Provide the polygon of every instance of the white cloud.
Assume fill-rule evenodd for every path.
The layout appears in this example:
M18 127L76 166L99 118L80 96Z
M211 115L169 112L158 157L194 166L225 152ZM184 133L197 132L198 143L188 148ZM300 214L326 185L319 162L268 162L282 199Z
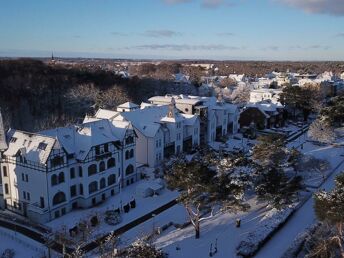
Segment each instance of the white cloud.
M151 37L172 37L181 35L181 33L180 32L176 32L171 30L148 30L141 34L144 36Z
M338 16L343 16L344 14L344 0L276 0L280 2L296 8L299 8L309 13L316 13L333 15Z
M174 4L185 3L190 2L193 0L163 0L165 3L170 4Z

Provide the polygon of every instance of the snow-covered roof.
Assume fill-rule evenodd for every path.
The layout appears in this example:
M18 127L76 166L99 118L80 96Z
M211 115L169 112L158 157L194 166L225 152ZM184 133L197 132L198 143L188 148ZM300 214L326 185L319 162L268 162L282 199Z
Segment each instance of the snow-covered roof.
M110 110L102 109L101 108L99 109L98 110L95 115L96 118L105 119L110 119L118 115L119 113L120 112Z
M174 98L177 105L178 104L184 104L195 105L202 101L203 100L201 97L197 97L182 95L167 95L163 96L156 96L149 98L149 101L152 102L157 102L170 103L172 98Z
M167 104L162 106L153 106L149 108L140 109L129 112L124 112L120 115L125 118L128 122L129 120L135 128L148 137L154 137L160 127L160 123L167 122L173 122L180 121L184 119L179 112L175 109L175 118L171 118L167 117L169 107Z
M59 144L56 139L52 137L34 133L25 132L13 129L8 132L8 140L9 138L8 149L3 153L7 156L13 157L20 153L26 160L38 163L45 164L46 163L53 148L60 148Z
M95 146L111 142L119 141L123 140L128 124L127 122L122 124L116 120L116 126L107 119L98 119L75 126L51 129L51 130L42 131L41 134L56 138L67 153L71 154L75 154L77 159L84 160L92 147Z
M136 104L131 102L126 102L118 106L118 108L133 109L138 108L140 107Z
M181 114L182 118L183 116L185 120L184 121L184 125L191 126L193 126L196 122L198 118L198 116L187 114Z

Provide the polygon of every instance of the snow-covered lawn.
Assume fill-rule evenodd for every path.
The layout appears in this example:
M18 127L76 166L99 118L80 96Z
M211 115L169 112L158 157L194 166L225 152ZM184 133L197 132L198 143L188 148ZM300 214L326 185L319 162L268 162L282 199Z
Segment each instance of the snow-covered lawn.
M49 222L46 225L50 227L54 230L59 230L65 227L68 229L72 228L83 220L90 221L91 217L97 214L101 218L99 226L95 227L92 233L93 236L97 236L103 234L108 233L150 212L175 199L179 195L177 191L171 191L166 188L157 196L143 198L137 191L137 186L145 182L153 181L150 179L148 180L142 180L123 189L122 192L106 200L105 202L98 206L93 208L76 210L65 215L59 218ZM136 201L136 208L132 209L127 213L122 212L122 222L114 226L109 225L104 222L105 211L119 208L122 201L122 206L128 203L133 197Z
M43 253L47 253L47 249L42 245L31 239L19 233L13 232L13 231L2 228L0 228L0 256L2 255L6 248L7 249L13 249L15 253L15 258L28 257L26 258L37 257L42 257Z
M251 208L249 212L241 212L236 214L230 213L220 213L216 215L211 219L202 222L201 229L201 239L195 239L195 234L194 229L191 225L183 229L178 229L172 228L166 232L164 232L156 238L155 243L158 248L161 248L168 253L170 258L181 257L209 257L210 247L211 243L214 251L216 240L217 242L218 253L214 257L234 257L236 247L240 242L241 240L246 239L247 235L257 226L259 222L266 214L267 210L264 208L267 204L257 204L256 199L250 199L249 201ZM178 214L171 209L165 212L164 216L169 216L168 212L172 218ZM180 215L176 217L181 219L186 216L184 208L179 211ZM237 228L235 224L237 218L241 218L241 227Z

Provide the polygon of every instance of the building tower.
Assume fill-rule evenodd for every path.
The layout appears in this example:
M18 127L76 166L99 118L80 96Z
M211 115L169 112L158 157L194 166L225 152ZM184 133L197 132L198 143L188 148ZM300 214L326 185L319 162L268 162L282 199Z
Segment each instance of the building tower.
M171 118L175 118L175 107L176 103L174 97L173 98L172 96L171 101L169 105L168 111L168 115L167 117Z

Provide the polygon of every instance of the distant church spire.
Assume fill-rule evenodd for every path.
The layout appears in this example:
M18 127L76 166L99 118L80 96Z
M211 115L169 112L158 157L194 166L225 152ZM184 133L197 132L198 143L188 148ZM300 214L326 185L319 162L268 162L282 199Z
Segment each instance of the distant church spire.
M3 122L1 111L1 108L0 111L0 151L6 150L7 148L6 138L5 133Z
M54 58L53 52L52 51L51 61L52 61L56 60Z

